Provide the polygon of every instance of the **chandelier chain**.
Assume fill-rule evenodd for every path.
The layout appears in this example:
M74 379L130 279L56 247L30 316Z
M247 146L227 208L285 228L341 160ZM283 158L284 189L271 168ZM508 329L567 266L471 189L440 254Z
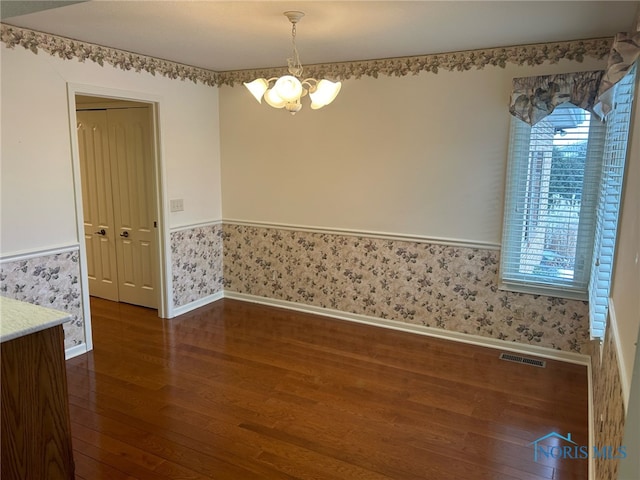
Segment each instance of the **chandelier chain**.
M303 68L300 61L298 52L296 44L296 22L292 22L292 42L293 56L288 59L288 69L291 74L297 77L301 77L303 72Z

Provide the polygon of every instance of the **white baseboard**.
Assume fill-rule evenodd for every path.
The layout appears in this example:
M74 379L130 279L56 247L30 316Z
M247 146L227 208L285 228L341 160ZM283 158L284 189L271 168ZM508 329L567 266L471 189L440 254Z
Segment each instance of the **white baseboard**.
M223 298L225 295L224 291L220 291L187 304L173 309L169 317L169 318L173 318L180 315L187 313L196 309L207 305Z
M239 293L224 290L224 298L234 299L254 303L277 307L339 319L434 337L490 348L503 350L576 364L589 366L590 357L586 355L556 350L550 348L517 343L470 334L449 331L442 329L412 324L357 314L281 300Z
M65 352L65 360L69 360L70 359L88 352L90 349L87 348L87 344L83 343L84 344L77 345L66 349Z
M179 307L174 308L169 318L173 318L207 305L224 298L232 299L308 313L344 320L402 331L474 345L524 354L586 366L590 369L591 356L533 345L529 345L437 328L385 319L293 302L246 294L224 290ZM86 352L88 347L84 344L66 350L67 359Z

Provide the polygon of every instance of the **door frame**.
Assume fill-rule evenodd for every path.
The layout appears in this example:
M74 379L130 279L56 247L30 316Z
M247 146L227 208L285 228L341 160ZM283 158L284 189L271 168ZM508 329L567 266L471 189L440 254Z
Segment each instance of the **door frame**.
M168 213L165 207L166 197L165 180L166 176L165 165L163 160L160 133L160 118L159 114L161 98L155 95L141 92L119 90L92 85L68 83L67 90L70 132L76 219L76 233L80 254L79 262L86 346L88 351L93 348L89 294L86 246L84 240L84 221L79 151L77 134L76 95L86 95L148 104L152 111L153 167L153 178L155 189L155 195L153 207L158 223L156 231L158 276L158 317L163 318L170 318L171 308L169 301L172 291L171 284L168 280L171 276L171 264L167 249L170 244L168 225Z

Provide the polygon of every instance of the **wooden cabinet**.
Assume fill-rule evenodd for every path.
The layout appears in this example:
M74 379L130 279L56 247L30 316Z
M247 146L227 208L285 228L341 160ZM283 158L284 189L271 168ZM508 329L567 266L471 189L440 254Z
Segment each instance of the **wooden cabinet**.
M1 366L1 440L0 447L1 453L0 476L3 480L72 480L74 476L74 466L72 449L64 351L64 328L60 324L4 341L0 344ZM8 321L3 308L2 323Z

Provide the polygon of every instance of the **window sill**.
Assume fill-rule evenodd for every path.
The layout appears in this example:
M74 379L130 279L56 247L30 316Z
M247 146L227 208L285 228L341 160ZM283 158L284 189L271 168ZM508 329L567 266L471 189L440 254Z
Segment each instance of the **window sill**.
M588 301L588 293L584 291L580 291L556 287L552 287L537 285L518 284L506 282L501 282L498 287L500 290L533 295L542 295L551 297L568 299L573 300Z

